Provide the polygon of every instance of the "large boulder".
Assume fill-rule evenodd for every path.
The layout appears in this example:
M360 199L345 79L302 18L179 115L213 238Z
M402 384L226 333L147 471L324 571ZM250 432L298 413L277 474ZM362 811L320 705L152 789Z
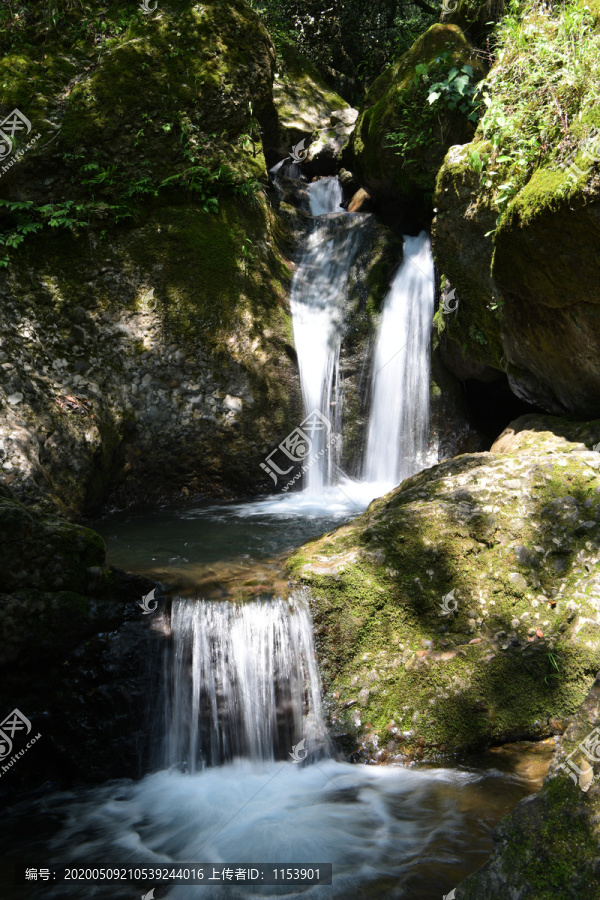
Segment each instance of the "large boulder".
M146 16L135 6L125 21L96 0L82 11L65 4L43 31L32 7L23 16L18 46L1 60L2 109L19 108L43 137L3 173L0 183L2 239L26 237L20 247L7 251L8 268L0 268L0 473L15 497L77 516L98 507L112 482L117 503L162 496L223 495L264 490L271 483L258 466L269 444L293 428L302 412L286 296L291 275L288 230L266 198L267 174L261 139L272 146L277 140L277 116L271 90L276 58L270 38L254 12L241 0L196 3L179 0ZM35 94L27 85L35 78Z
M522 33L531 32L545 46L542 60L537 46L521 45L514 29L503 29L498 62L488 76L485 99L489 106L472 141L450 147L438 176L434 201L437 214L433 226L433 251L439 269L455 289L459 307L445 335L471 360L506 373L513 392L523 400L558 415L569 413L588 418L600 413L600 306L598 300L600 265L596 248L600 239L600 179L597 172L598 145L595 140L595 100L570 53L563 63L558 55L568 24L558 9L547 18L528 7L523 9ZM599 22L597 12L582 9L581 42L597 41ZM527 101L539 82L540 102L534 114ZM573 24L573 39L580 39L580 29ZM521 87L522 73L527 72L528 83Z
M596 298L600 270L594 248L599 239L597 194L594 186L577 200L559 195L569 183L567 175L549 171L537 173L514 201L511 215L495 230L497 211L477 199L481 180L469 164L469 153L484 152L482 143L451 147L439 174L435 198L437 213L432 231L435 260L456 289L460 307L446 334L456 345L463 347L474 360L505 372L516 395L553 413L597 414L600 410L600 313Z
M288 568L296 583L308 587L331 724L335 731L357 735L365 756L379 759L421 756L519 738L537 738L561 731L561 721L580 705L600 665L598 597L600 581L600 454L591 449L600 438L600 422L585 425L587 443L581 444L581 430L549 449L552 420L529 430L531 444L511 452L466 455L444 462L409 479L391 493L373 502L365 513L351 523L306 545L290 557Z
M281 48L280 66L273 83L273 99L277 112L279 127L277 145L269 150L266 158L275 162L287 157L303 164L302 168L310 175L334 174L337 168L336 158L348 141L357 117L357 112L348 106L347 102L330 88L312 62L289 44Z
M468 140L475 130L466 113L428 104L431 85L439 79L444 79L452 68L468 65L473 69L473 84L483 76L483 67L461 30L455 25L436 24L415 42L411 49L394 63L372 84L365 98L344 160L375 199L382 214L408 230L429 225L431 218L431 200L437 172L450 145Z
M138 604L156 585L146 578L125 574L105 565L105 542L94 531L38 512L9 499L0 488L0 720L16 709L31 722L32 738L39 732L39 742L13 764L10 753L3 761L0 789L5 796L50 781L57 786L127 775L134 776L139 772L139 752L147 746L144 729L147 685L147 662L156 652L165 628L157 628L165 599L157 592L155 615L144 615ZM14 752L18 755L25 745L14 737Z

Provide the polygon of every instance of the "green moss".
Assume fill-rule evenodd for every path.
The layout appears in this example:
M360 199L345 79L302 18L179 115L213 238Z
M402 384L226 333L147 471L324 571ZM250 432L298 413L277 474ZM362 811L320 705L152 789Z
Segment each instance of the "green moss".
M460 113L447 116L439 135L436 117L435 131L427 141L423 135L431 131L431 110L424 85L415 88L416 67L421 63L431 68L440 54L445 54L448 67L469 63L479 78L484 72L461 31L456 26L436 24L417 40L411 49L376 80L366 95L351 142L355 170L361 179L373 189L383 182L409 201L423 201L423 195L432 193L436 174L448 146L453 143L463 143L473 133L473 128ZM389 133L401 133L414 134L413 145L401 153L394 150L388 139Z
M405 481L401 488L374 503L355 522L317 540L293 555L288 562L291 577L310 586L314 621L327 691L341 696L336 716L350 725L355 707L343 708L366 686L371 691L359 711L382 741L389 740L385 727L392 719L398 729L413 733L403 743L403 752L419 743L430 749L455 748L542 734L550 717L569 715L582 701L600 661L598 641L586 644L587 634L575 646L571 636L572 616L564 600L582 588L576 560L587 538L569 535L569 548L557 551L554 541L561 529L541 513L546 505L567 494L583 506L597 488L597 481L574 456L528 489L535 511L524 514L516 497L503 496L501 458L489 468L488 456L465 457ZM523 552L541 560L547 550L548 564L536 572L541 584L535 589L520 561ZM494 646L494 634L514 632L513 619L518 619L519 648ZM447 618L440 614L441 599L454 590L459 609ZM545 618L544 642L530 644L525 637L528 627L538 627ZM541 588L549 599L560 591L562 599L556 608L545 608L545 599L532 601ZM553 568L554 553L561 556L561 569ZM470 509L457 517L456 502ZM559 678L550 658L559 659Z
M581 803L581 791L570 779L554 778L547 782L542 791L533 802L522 804L499 824L496 836L501 848L497 852L504 874L502 895L496 892L500 885L486 881L486 867L466 880L461 886L461 896L468 900L476 900L484 889L491 898L506 896L506 891L517 889L538 900L553 900L557 897L574 898L583 897L598 900L600 893L593 872L597 855L598 837L591 813L591 806Z

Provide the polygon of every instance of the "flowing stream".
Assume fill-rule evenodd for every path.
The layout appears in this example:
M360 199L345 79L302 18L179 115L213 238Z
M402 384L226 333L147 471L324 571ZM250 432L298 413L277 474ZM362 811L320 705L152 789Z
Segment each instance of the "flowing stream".
M339 363L343 321L343 302L350 269L360 247L367 215L350 215L341 209L342 191L337 178L324 178L309 185L310 212L315 218L315 225L308 237L305 249L292 283L291 302L295 346L297 352L304 404L308 416L318 410L327 427L315 430L311 453L318 454L325 449L324 457L308 469L304 488L310 495L319 495L325 486L331 485L338 474L336 464L341 454L341 445L338 441L332 449L325 443L332 430L339 434L341 426L341 409L339 385Z
M321 690L308 603L301 593L290 594L277 556L360 512L371 499L427 464L430 326L433 309L433 265L427 235L405 239L405 256L385 301L373 364L372 399L363 482L350 481L339 471L340 445L326 446L328 436L342 427L339 363L344 297L350 267L360 249L366 215L344 213L338 180L329 178L309 186L310 207L315 220L294 280L291 299L294 333L307 416L315 413L312 453L323 450L319 463L309 468L304 490L247 504L192 506L116 516L95 526L107 539L109 563L161 578L175 593L170 611L157 615L159 648L147 689L156 738L145 778L59 793L45 792L4 812L6 853L20 859L34 847L37 865L159 866L179 863L303 865L333 863L333 885L302 887L162 885L154 900L191 900L198 897L408 898L412 900L438 900L488 857L494 824L520 799L540 785L511 761L488 757L449 768L351 765L329 743L321 703ZM76 884L44 885L44 898L117 898L141 896L151 885ZM5 880L1 894L9 900L41 896L39 885L17 888Z
M311 619L305 604L276 599L257 603L195 602L176 600L171 611L173 646L167 665L163 694L165 729L162 762L166 767L176 765L191 771L245 757L253 761L271 761L277 758L287 759L293 746L302 740L307 743L306 753L324 753L329 745L321 712L321 687L315 660Z
M356 509L388 491L407 477L437 461L436 452L429 449L429 393L430 335L434 301L434 270L428 234L404 238L404 258L397 271L384 302L373 359L368 435L363 464L363 482L351 481L340 469L344 409L339 366L344 320L344 303L350 270L364 240L369 214L350 214L341 209L342 191L337 177L319 179L308 186L310 211L315 219L292 283L291 302L295 342L307 422L303 427L311 436L310 453L318 459L304 473L303 490L306 497L330 500L333 486L352 500ZM331 442L331 434L339 436L337 441Z

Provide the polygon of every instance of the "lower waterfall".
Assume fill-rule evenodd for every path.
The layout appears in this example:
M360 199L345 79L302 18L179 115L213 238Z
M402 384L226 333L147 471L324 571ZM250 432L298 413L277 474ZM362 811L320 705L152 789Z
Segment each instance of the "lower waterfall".
M163 693L163 705L165 718L164 765L181 765L189 772L240 757L256 760L288 759L299 742L304 742L298 753L302 759L324 753L327 746L326 730L321 712L321 687L316 664L310 613L302 601L277 599L240 604L214 601L186 601L174 600L171 615L172 649L167 663Z

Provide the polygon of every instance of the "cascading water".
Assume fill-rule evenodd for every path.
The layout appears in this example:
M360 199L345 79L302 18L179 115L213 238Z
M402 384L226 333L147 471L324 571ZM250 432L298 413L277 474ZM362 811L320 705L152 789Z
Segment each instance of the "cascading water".
M304 740L304 750L313 756L327 749L326 731L321 712L320 681L316 665L310 614L300 597L288 602L280 599L236 605L226 602L174 600L171 616L172 648L164 686L166 725L163 763L167 765L182 765L191 772L206 765L217 765L237 757L259 760L287 759L293 746Z
M430 464L428 460L430 333L434 302L434 271L429 238L424 231L417 237L404 236L404 259L393 281L384 305L373 364L373 392L364 473L366 482L382 484L381 493Z
M328 437L340 427L339 382L339 360L343 318L343 303L350 269L359 249L364 225L368 218L367 214L349 214L341 209L342 191L337 178L325 178L308 185L310 213L317 218L316 225L310 234L292 284L291 297L294 336L305 408L308 414L317 409L332 426L314 431L311 456L323 452L322 459L308 468L304 490L313 495L318 494L334 480L336 463L341 451L340 442L328 447Z
M304 494L308 497L322 496L328 487L336 482L344 488L344 495L362 506L436 460L428 458L430 331L434 300L434 272L429 240L424 231L417 237L405 237L404 260L396 274L385 302L377 338L372 377L372 397L361 485L340 477L341 441L328 448L327 441L332 432L342 432L342 393L339 389L339 363L344 314L343 305L350 269L359 249L368 214L348 214L339 209L343 194L337 178L323 178L308 186L310 212L316 219L292 284L291 303L295 341L304 402L307 415L316 410L331 423L331 427L313 430L311 454L323 456L304 475Z

